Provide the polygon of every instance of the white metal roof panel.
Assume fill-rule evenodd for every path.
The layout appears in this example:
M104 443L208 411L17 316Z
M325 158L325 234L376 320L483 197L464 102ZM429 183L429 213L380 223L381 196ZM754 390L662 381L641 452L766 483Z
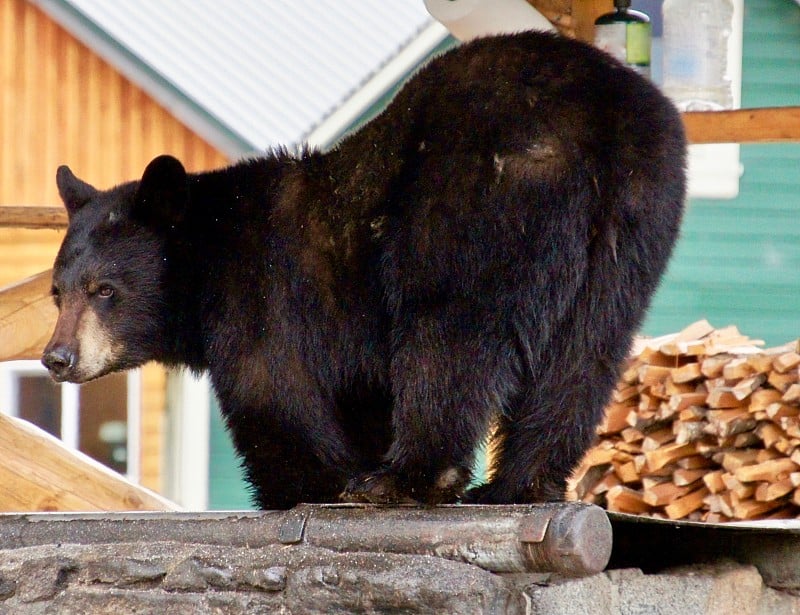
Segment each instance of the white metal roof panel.
M131 1L85 0L38 0L44 9L66 9L90 25L82 27L83 39L105 40L105 47L124 52L130 64L141 63L156 79L142 85L158 99L160 94L150 90L174 88L173 96L185 98L184 105L199 107L209 120L217 122L243 144L238 149L262 149L280 144L293 146L303 141L309 133L383 66L433 23L421 0L235 0L228 2L213 0L143 0ZM180 118L182 104L167 104Z

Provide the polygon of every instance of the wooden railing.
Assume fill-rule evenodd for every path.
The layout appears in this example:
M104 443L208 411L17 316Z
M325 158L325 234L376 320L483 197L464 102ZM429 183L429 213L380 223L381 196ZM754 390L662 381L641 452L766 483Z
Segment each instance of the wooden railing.
M683 115L687 136L690 142L694 144L725 143L761 143L800 142L800 107L778 107L774 108L760 108L707 112L690 112Z

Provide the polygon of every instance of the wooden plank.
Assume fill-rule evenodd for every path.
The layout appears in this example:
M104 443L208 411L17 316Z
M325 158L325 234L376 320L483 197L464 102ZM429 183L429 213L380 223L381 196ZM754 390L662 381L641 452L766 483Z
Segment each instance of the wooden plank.
M717 387L709 391L706 400L707 405L711 408L722 409L738 408L747 405L745 401L736 397L732 387L723 386Z
M767 501L773 501L782 497L793 491L794 487L789 476L776 482L763 482L758 485L756 489L755 496L756 501L762 502Z
M727 380L739 380L750 376L753 372L753 368L747 362L746 357L738 357L740 358L732 359L723 369L723 377Z
M742 501L734 501L733 505L734 513L734 518L744 520L753 519L759 516L763 516L770 511L782 505L781 501L768 501L760 502L750 499Z
M614 10L614 5L613 0L573 0L572 5L572 17L575 36L577 39L589 42L593 42L595 29L594 22L600 16Z
M658 450L663 446L674 441L675 437L671 427L665 427L660 429L647 433L641 445L641 450L646 453L652 451Z
M633 461L630 461L625 463L617 463L613 464L615 474L622 483L631 483L639 481L640 478Z
M535 8L557 28L564 35L574 38L575 36L574 21L572 17L572 8L573 0L527 0Z
M722 479L723 472L721 469L706 473L703 477L703 481L704 483L711 493L715 494L724 491L726 487Z
M763 108L702 112L687 112L683 114L683 120L689 142L693 144L724 143L759 143L800 141L800 105L789 107Z
M701 339L715 331L715 328L704 318L689 325L675 335L673 342L688 342Z
M52 271L45 271L19 283L0 290L0 361L20 359L38 359L54 328L57 315L57 310L50 295Z
M741 482L764 481L771 481L782 480L783 475L788 476L799 469L798 465L788 458L779 458L754 465L739 467L734 473L735 477Z
M686 383L700 379L703 375L701 371L701 365L695 362L693 363L688 363L680 367L674 368L671 371L671 378L674 383Z
M782 397L782 393L774 389L760 389L750 394L749 401L748 411L752 413L765 410L773 403L780 401Z
M673 472L672 481L676 486L687 486L701 479L708 474L707 470L705 468L695 469L688 469L678 468Z
M619 485L610 488L606 495L608 506L608 510L618 512L624 512L637 514L650 511L650 506L645 502L641 493L635 490Z
M672 395L669 401L669 409L679 412L693 406L700 406L705 403L707 396L707 392L699 392Z
M766 374L758 374L743 379L733 386L733 393L736 398L740 400L743 400L748 397L760 387L765 382L767 378Z
M664 482L645 489L642 498L645 503L651 506L665 506L675 501L689 493L691 487L685 486L678 486L671 482Z
M597 429L598 434L607 435L618 433L627 427L626 418L631 409L631 406L618 403L612 403L607 406L605 416L602 422Z
M56 511L121 511L144 510L178 510L177 505L150 491L129 482L121 476L80 452L69 449L59 440L26 421L0 414L0 449L4 451L3 462L0 466L0 512Z
M780 373L786 373L791 369L798 366L800 363L800 354L794 351L789 351L791 352L784 353L776 357L773 361L773 368Z
M669 519L679 519L684 517L703 506L703 499L709 494L709 490L704 486L696 490L675 500L663 508Z
M672 368L660 366L644 364L639 368L638 373L639 382L643 385L650 386L662 383L671 375Z
M696 453L696 446L692 443L680 444L677 443L673 444L669 444L657 450L645 453L648 469L651 471L659 470L668 464L682 457L687 457Z
M589 42L594 40L594 23L597 17L603 14L614 10L613 0L528 0L529 3L542 13L562 34Z
M0 227L7 228L52 229L66 228L68 222L66 211L63 207L13 206L0 206Z

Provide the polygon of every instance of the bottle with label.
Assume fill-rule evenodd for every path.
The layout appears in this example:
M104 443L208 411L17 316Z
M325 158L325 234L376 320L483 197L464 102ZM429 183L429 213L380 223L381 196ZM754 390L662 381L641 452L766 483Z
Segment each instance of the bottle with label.
M630 10L631 0L614 0L615 11L601 16L595 21L595 45L642 74L650 77L651 35L651 25L649 17L642 12Z
M665 0L663 7L663 90L682 111L695 111L729 109L735 105L728 62L729 47L735 11L734 0Z

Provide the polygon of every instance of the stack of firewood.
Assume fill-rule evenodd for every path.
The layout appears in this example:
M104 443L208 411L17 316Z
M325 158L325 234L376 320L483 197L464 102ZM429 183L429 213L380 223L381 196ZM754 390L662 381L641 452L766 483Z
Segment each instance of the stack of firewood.
M673 335L638 342L637 347L616 388L598 432L599 441L587 454L570 482L569 497L598 504L612 511L707 522L800 517L800 354L797 341L768 351L757 348L764 343L741 335L734 326L716 330L706 321L700 321Z

